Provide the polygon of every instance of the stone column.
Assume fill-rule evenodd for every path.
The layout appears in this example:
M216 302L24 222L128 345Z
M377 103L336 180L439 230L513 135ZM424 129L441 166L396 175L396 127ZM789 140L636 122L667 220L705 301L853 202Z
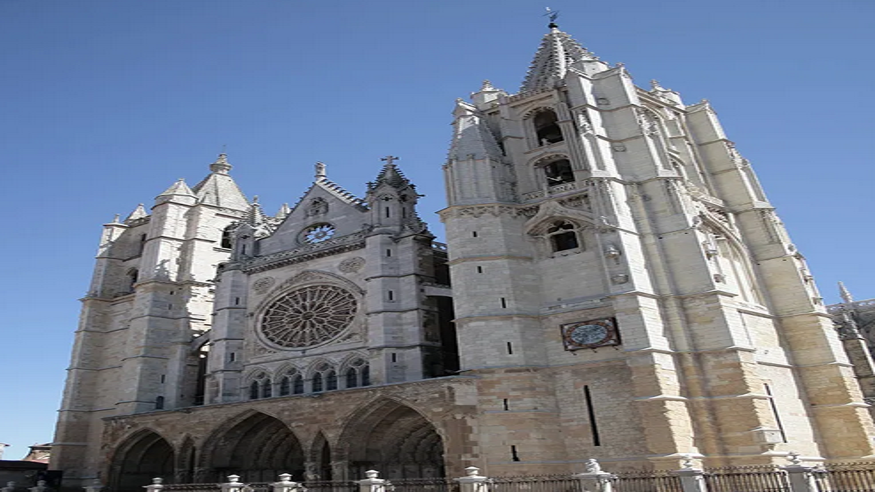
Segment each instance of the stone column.
M488 483L490 483L490 479L479 475L479 468L472 466L465 468L467 476L455 479L460 485L460 492L488 492Z
M222 492L241 492L245 484L239 482L240 476L236 475L228 475L228 482L220 485Z
M146 492L161 492L161 489L163 489L163 478L157 477L152 479L152 484L144 486L142 487L148 490ZM98 483L90 486L85 487L87 492L94 492L92 488L99 485L99 482L95 480Z
M791 492L818 492L819 489L814 478L814 468L801 465L801 461L799 453L791 452L788 457L791 464L782 468L787 472L790 484Z
M359 492L386 492L386 480L377 478L379 474L379 472L375 470L369 470L365 472L367 478L359 481Z
M271 484L274 492L297 492L300 488L300 484L296 482L291 481L291 475L287 473L279 475L279 481Z
M602 471L596 459L588 459L586 463L586 468L584 473L574 475L581 483L582 492L613 492L612 481L616 476Z

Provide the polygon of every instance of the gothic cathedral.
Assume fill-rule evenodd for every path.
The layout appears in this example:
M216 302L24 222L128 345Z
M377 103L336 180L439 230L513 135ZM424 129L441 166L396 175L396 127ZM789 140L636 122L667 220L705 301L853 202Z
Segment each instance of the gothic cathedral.
M469 101L456 101L452 146L444 168L448 206L441 213L448 245L439 244L416 212L418 192L390 155L361 199L331 180L321 162L301 201L270 216L238 189L225 154L210 166L211 173L193 188L181 180L159 195L149 211L139 205L129 217L105 225L91 287L85 298L54 443L52 468L64 470L68 486L98 478L117 491L136 491L157 475L170 482L216 482L235 472L246 482L274 481L279 473L291 473L296 480L349 480L375 468L388 478L459 476L472 464L491 476L577 472L590 457L613 469L674 469L687 453L709 466L781 462L793 450L811 462L873 456L873 425L852 368L806 266L764 194L751 167L725 135L708 101L685 105L679 94L654 82L649 90L635 86L624 66L609 66L551 23L519 92L511 95L486 83Z

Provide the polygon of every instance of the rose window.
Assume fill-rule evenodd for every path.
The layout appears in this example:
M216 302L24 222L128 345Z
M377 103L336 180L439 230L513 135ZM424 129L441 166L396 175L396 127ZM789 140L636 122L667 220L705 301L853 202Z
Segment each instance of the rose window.
M271 304L266 310L261 323L261 331L265 338L276 345L291 348L312 346L325 342L339 335L353 320L357 307L357 302L351 293L339 287L326 285L320 285L300 288L282 296Z
M313 225L303 231L303 238L306 243L317 243L325 241L331 238L335 233L335 228L329 224L322 223Z

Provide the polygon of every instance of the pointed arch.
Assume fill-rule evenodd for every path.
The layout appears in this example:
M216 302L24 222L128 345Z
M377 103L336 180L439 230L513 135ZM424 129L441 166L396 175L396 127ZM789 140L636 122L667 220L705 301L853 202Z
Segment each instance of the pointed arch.
M358 476L368 469L386 470L386 476L393 478L415 478L444 476L444 440L438 428L423 413L407 403L385 397L379 397L351 414L347 419L333 459L348 462L350 476Z
M150 483L152 478L159 477L163 478L166 483L173 483L176 477L174 472L175 456L174 450L170 443L159 434L151 429L141 429L124 440L116 449L110 468L109 483L113 490L121 492L140 492L143 483Z
M175 475L175 479L177 483L193 483L194 477L197 449L193 437L186 435L182 443L176 456Z
M313 463L313 467L310 473L315 475L315 477L304 477L308 480L333 480L332 457L332 447L321 430L314 439L309 451L309 462Z
M229 473L239 474L244 482L274 481L280 473L290 473L296 481L302 479L304 471L304 456L303 449L297 436L284 422L268 414L256 411L247 411L219 426L218 430L206 441L201 457L202 467L208 470L200 480L205 482L220 481Z

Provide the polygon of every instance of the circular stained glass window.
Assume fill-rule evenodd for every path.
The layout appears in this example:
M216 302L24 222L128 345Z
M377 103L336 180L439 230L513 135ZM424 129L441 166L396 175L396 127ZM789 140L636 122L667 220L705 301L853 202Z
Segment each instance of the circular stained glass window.
M335 233L335 229L332 225L325 223L320 224L316 224L309 227L303 232L303 238L306 243L318 243L330 239Z
M261 321L261 332L266 339L279 346L293 348L313 346L327 341L339 335L353 320L357 307L356 299L350 292L337 286L317 285L300 288L284 295L269 305Z

